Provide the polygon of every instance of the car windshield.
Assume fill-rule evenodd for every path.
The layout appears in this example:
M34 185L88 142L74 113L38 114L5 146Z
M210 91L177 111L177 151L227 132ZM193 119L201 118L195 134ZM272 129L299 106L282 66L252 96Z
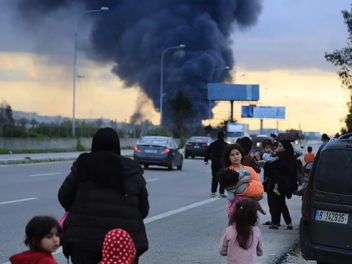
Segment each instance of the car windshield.
M188 141L193 142L206 142L209 140L206 138L192 138Z
M321 153L321 157L319 161L318 168L317 179L316 177L315 187L317 190L332 193L347 195L352 195L352 151L344 150L326 150Z
M227 136L230 137L242 137L243 136L243 132L227 132Z
M144 138L143 138L139 140L139 144L148 145L160 145L162 146L167 145L168 139L166 138L150 138L146 137Z

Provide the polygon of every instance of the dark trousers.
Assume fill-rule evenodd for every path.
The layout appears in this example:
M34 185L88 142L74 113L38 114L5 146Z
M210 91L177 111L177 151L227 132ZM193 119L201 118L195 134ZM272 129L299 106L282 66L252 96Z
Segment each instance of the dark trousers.
M212 183L211 192L216 194L217 190L219 184L219 192L220 194L224 194L224 187L220 184L218 174L221 168L222 167L212 167Z
M102 259L102 253L100 252L94 252L86 250L75 245L71 245L69 250L71 259L71 262L74 264L95 264L99 263Z
M138 264L139 262L139 257L138 254L132 263L133 264Z
M271 216L272 220L272 224L276 226L280 224L281 213L284 219L284 220L287 225L292 223L292 222L288 208L286 204L286 200L285 194L281 194L280 196L277 195L272 192L267 192L267 194L269 209Z
M93 252L85 250L73 244L70 248L70 252L71 262L74 264L98 264L102 259L102 253L98 252ZM138 253L135 259L132 263L133 264L138 264L139 262L139 256Z

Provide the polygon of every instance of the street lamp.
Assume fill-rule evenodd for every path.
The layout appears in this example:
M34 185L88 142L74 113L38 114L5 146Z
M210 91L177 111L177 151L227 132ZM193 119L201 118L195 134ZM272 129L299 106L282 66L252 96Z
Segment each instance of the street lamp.
M82 15L86 14L87 13L99 12L103 11L107 11L110 9L107 7L101 7L101 9L97 10L89 10L84 12L80 14L76 22L75 34L75 38L74 57L74 72L73 91L73 109L72 128L72 136L75 137L75 95L76 77L76 64L77 46L77 36L78 26L78 22Z
M172 49L177 49L184 48L187 46L183 44L178 45L180 46L170 47L165 49L162 54L161 59L161 78L160 89L160 126L162 126L162 113L163 99L162 101L163 95L163 59L165 52Z
M210 83L212 82L213 76L214 73L219 70L230 70L230 67L229 66L225 66L225 67L216 68L211 72L210 77ZM209 100L209 125L210 127L211 113L211 100Z

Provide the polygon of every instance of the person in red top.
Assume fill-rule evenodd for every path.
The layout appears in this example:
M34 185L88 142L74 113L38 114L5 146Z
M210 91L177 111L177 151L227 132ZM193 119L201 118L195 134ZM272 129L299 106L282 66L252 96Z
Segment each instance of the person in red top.
M304 157L305 163L311 162L314 161L315 157L314 153L312 153L312 147L310 146L309 145L307 149L308 153L306 153Z
M115 263L124 264L132 264L132 262L136 256L136 249L132 239L128 233L124 230L120 229L113 229L106 235L104 241L102 254L103 260L97 264L111 264Z
M30 250L14 255L9 259L12 264L58 264L55 260L52 255L60 246L60 239L62 231L61 227L56 219L48 216L36 216L30 220L26 227L26 234L25 245L29 247Z

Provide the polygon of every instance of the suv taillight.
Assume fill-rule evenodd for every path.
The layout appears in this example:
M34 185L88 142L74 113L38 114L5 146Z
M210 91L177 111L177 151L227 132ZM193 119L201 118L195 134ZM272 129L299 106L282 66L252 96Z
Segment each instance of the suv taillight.
M168 148L165 149L161 152L169 153L170 151L170 149Z
M136 152L140 152L140 148L136 146L134 148L135 153Z
M311 198L312 192L311 183L307 183L305 190L303 203L302 206L302 213L304 218L308 218L309 216L309 212L310 208Z

